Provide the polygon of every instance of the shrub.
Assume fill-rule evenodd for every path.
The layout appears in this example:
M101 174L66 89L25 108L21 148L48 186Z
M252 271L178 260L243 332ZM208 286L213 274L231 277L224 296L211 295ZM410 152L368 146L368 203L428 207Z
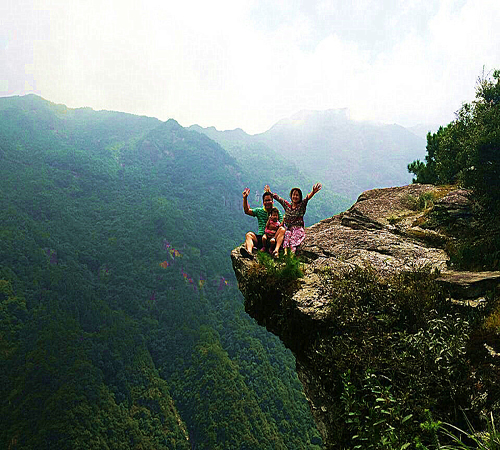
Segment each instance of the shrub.
M301 268L301 264L300 259L296 257L296 255L290 252L286 253L281 253L277 259L274 258L266 252L257 252L257 260L259 264L265 268L268 275L275 279L278 284L286 284L303 277L303 272Z
M427 448L433 448L435 435L420 427L422 423L429 425L428 409L443 421L460 426L464 422L459 408L468 408L476 424L481 411L499 408L484 396L484 391L496 395L495 372L484 367L476 348L469 345L476 332L483 327L485 310L470 314L450 302L435 279L439 274L426 265L386 278L380 277L373 268L355 267L342 273L334 273L328 270L322 273L324 295L329 297L329 331L319 335L314 347L308 353L320 371L317 375L326 389L342 402L331 401L329 416L338 437L339 448Z
M420 211L424 210L433 206L437 198L436 194L433 192L423 192L417 197L409 194L403 199L403 203L410 209L416 211Z

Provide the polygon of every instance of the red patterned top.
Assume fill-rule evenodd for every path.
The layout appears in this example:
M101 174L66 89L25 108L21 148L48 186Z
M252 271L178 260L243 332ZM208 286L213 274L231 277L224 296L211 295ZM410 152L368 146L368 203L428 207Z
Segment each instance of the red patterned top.
M277 194L273 193L272 195L274 199L278 201L283 207L285 211L285 215L283 221L286 228L296 227L300 227L304 228L304 222L303 217L306 211L308 200L308 196L300 202L296 208L292 208L292 204L288 201L283 199Z

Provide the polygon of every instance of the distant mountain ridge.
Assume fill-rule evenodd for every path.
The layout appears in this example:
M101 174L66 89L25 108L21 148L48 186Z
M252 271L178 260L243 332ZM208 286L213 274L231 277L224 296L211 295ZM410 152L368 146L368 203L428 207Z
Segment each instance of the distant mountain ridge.
M426 139L428 133L434 133L439 129L440 125L438 124L417 124L417 125L409 127L407 127L407 129L416 135L422 138Z
M262 201L261 195L265 184L269 184L271 189L284 197L288 197L288 193L292 187L300 187L304 193L309 192L313 184L319 181L315 173L307 173L299 168L295 163L277 152L267 144L239 129L228 131L218 131L214 127L204 128L195 125L188 128L205 135L220 145L245 169L246 177L244 181L252 193L249 199L251 207L260 205ZM306 227L344 210L350 206L350 202L346 196L339 195L331 186L324 185L323 191L308 206L308 210L305 219Z
M301 111L291 117L279 121L266 132L252 136L239 129L221 132L212 128L190 127L206 134L218 142L231 153L231 145L238 141L238 150L240 158L255 151L258 146L263 146L296 167L308 179L322 182L327 189L353 200L362 192L369 189L408 184L412 179L407 170L407 164L416 159L422 159L425 154L426 141L423 137L399 125L388 125L351 120L347 109L321 111ZM275 171L281 170L276 166Z
M301 112L299 122L281 121L259 137L279 153L293 160L307 173L315 171L324 184L330 184L333 189L353 199L367 189L407 184L412 179L407 170L408 162L421 157L425 154L425 141L398 125L379 125L367 122L359 122L351 120L343 109L339 111L313 112Z

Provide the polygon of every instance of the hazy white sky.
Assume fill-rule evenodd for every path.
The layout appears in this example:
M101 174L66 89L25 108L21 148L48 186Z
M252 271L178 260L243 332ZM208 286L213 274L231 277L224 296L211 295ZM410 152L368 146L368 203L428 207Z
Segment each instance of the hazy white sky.
M500 0L177 0L0 0L0 96L36 93L51 101L73 107L87 106L151 116L164 120L172 117L185 127L195 123L224 130L239 127L251 134L264 131L281 119L304 109L321 110L348 107L353 118L368 119L408 126L423 123L448 124L463 102L473 100L476 80L481 74L500 67Z

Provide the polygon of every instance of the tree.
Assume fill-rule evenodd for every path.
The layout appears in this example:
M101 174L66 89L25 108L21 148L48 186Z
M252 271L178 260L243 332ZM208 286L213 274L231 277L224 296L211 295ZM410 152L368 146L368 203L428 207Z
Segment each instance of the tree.
M470 269L485 269L494 270L500 268L500 230L497 219L500 208L500 70L495 70L491 76L483 76L478 79L475 99L470 103L465 103L456 114L456 119L445 127L441 127L436 133L427 135L427 152L425 163L417 160L408 165L408 170L416 175L415 182L438 184L456 183L470 190L474 208L474 218L465 229L462 225L460 235L450 251L450 263L457 268Z
M485 210L495 213L500 210L500 74L500 70L494 70L492 77L483 76L478 81L475 100L470 103L465 103L456 114L456 119L445 127L440 127L436 133L427 135L427 154L424 162L418 160L408 164L408 171L417 175L413 182L440 184L453 183L457 182L472 190L475 197Z
M479 81L476 93L476 101L466 108L463 107L463 117L459 116L462 122L469 127L468 139L469 159L469 166L463 175L463 181L465 186L472 189L476 198L486 211L496 214L500 209L500 69L493 72L493 79L483 79Z

